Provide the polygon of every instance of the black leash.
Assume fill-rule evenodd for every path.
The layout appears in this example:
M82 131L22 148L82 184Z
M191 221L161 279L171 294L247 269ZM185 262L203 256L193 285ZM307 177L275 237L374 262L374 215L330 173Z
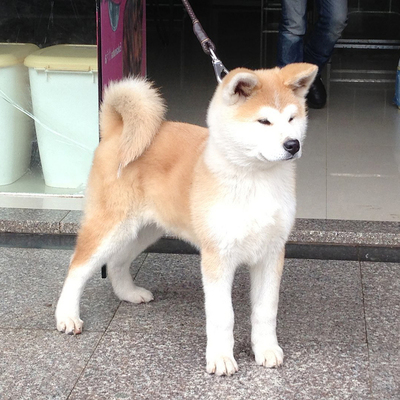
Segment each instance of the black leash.
M200 43L202 47L204 52L211 57L214 70L217 81L221 82L223 77L229 72L218 58L216 55L216 49L214 43L211 41L202 27L193 10L191 6L187 0L182 0L183 5L185 6L186 10L192 21L193 27L193 31Z

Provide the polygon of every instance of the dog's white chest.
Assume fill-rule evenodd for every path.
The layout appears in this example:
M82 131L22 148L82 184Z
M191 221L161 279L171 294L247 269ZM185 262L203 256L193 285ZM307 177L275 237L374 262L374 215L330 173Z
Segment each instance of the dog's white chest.
M268 243L277 241L283 243L287 238L293 221L295 209L295 197L282 192L279 188L263 185L248 187L244 185L241 189L227 192L210 208L208 216L208 225L213 238L222 252L236 253L241 258L248 259L264 252Z

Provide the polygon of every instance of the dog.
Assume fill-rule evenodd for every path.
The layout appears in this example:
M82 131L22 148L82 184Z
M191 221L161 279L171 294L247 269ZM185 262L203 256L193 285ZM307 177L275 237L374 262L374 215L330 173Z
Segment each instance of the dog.
M205 301L207 344L206 351L206 369L209 374L230 375L239 370L233 354L234 340L233 334L234 318L231 296L232 284L236 268L241 265L248 266L251 278L252 326L251 341L256 363L268 367L279 367L283 361L283 352L277 341L276 326L280 282L284 261L284 248L295 219L295 160L300 157L307 124L306 94L317 73L317 66L305 63L296 63L280 68L257 70L239 68L228 73L217 87L209 106L207 117L208 129L190 124L165 120L166 107L160 93L145 78L129 78L110 84L105 91L100 113L100 144L96 150L88 182L84 215L66 279L56 309L57 330L70 334L80 334L84 325L79 315L80 298L87 280L106 263L115 295L126 302L139 303L153 301L152 292L135 285L129 271L132 260L168 231L199 248Z

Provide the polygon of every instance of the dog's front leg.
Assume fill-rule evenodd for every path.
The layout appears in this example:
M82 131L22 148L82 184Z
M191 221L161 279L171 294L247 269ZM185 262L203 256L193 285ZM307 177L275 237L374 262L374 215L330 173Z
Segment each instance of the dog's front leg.
M207 372L211 374L214 373L219 376L233 374L239 369L233 355L234 338L233 336L234 316L231 295L235 268L223 262L217 254L208 252L202 252L202 272L205 297L205 303L207 334L207 351L206 349Z
M255 357L256 363L270 368L280 366L283 361L283 352L278 343L276 333L276 322L278 307L280 282L283 268L284 258L284 251L282 251L280 256L271 256L255 265L250 268L251 276L252 322L252 346Z

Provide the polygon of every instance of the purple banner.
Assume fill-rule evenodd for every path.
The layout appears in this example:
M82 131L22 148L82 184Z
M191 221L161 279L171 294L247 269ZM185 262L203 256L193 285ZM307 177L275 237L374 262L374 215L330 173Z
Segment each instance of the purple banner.
M98 35L100 76L102 87L103 88L112 80L119 80L125 76L136 75L145 75L146 71L146 29L145 0L100 0Z

